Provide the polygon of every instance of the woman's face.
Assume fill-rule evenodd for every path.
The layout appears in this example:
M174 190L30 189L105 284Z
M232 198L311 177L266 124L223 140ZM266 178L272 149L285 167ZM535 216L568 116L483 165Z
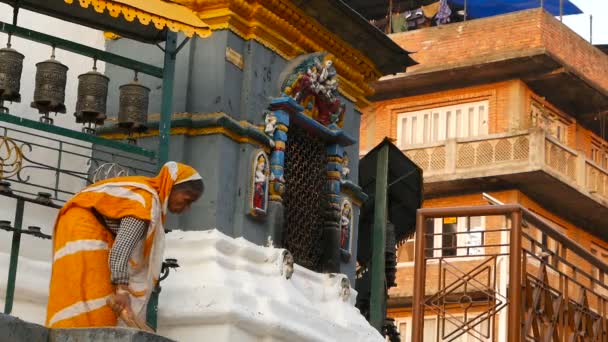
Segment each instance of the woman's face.
M168 202L168 210L172 213L176 214L180 214L186 211L190 208L191 204L200 198L202 194L186 190L180 190L176 191L172 191L169 197Z

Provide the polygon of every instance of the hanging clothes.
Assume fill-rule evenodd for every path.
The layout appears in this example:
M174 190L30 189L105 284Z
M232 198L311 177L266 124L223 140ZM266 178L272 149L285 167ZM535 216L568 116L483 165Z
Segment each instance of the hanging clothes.
M449 23L452 12L448 4L447 0L440 0L439 8L435 18L437 25L440 25Z
M392 33L397 33L405 31L408 29L405 17L403 14L399 13L397 14L393 14L391 17L391 23Z
M427 19L432 19L437 14L440 7L440 1L437 1L437 2L424 6L421 7L422 11Z
M404 14L407 22L408 29L414 29L423 24L427 21L422 10L422 8L419 8L414 10L405 12Z

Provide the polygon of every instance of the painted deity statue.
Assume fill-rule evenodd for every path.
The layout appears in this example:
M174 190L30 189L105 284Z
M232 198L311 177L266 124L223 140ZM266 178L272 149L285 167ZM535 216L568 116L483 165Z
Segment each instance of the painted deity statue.
M267 176L267 161L264 155L260 155L257 159L256 164L254 178L253 208L265 211L266 209L266 198Z
M344 250L348 250L349 246L350 235L352 215L351 216L352 210L351 205L347 202L345 202L342 209L340 224L340 247Z
M286 78L283 84L283 91L304 107L305 113L324 125L333 129L339 127L342 121L346 108L341 102L338 96L338 75L331 59L327 59L322 62L322 58L325 54L314 54L305 58L294 70L293 73Z

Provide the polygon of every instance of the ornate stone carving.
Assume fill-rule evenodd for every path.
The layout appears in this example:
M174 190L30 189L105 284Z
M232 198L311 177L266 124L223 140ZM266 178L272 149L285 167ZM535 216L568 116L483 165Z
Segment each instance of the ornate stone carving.
M343 124L345 109L346 108L339 98L338 87L338 76L332 60L323 53L316 53L303 56L295 60L292 69L291 73L286 76L281 87L282 92L292 97L296 102L304 107L304 113L324 125L330 128L335 129L341 128ZM290 67L286 68L289 72Z

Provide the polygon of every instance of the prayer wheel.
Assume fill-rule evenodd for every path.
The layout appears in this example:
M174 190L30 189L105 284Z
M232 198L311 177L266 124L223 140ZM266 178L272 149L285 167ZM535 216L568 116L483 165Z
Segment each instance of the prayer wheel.
M20 81L23 65L24 55L11 48L9 43L6 48L0 49L0 102L2 101L21 102L20 89Z
M77 123L103 125L106 118L106 107L108 91L109 78L102 74L96 71L95 66L92 71L82 74L78 77L79 81L75 116Z
M147 130L147 122L148 106L150 89L137 82L137 77L133 82L120 86L119 109L118 119L119 121L119 126L126 129L130 132L142 132Z
M38 109L39 113L46 116L40 120L50 123L53 121L48 116L48 112L62 113L66 113L65 100L65 90L67 79L67 75L68 67L57 61L53 53L50 59L36 64L37 71L36 72L34 96L34 100L30 107Z

